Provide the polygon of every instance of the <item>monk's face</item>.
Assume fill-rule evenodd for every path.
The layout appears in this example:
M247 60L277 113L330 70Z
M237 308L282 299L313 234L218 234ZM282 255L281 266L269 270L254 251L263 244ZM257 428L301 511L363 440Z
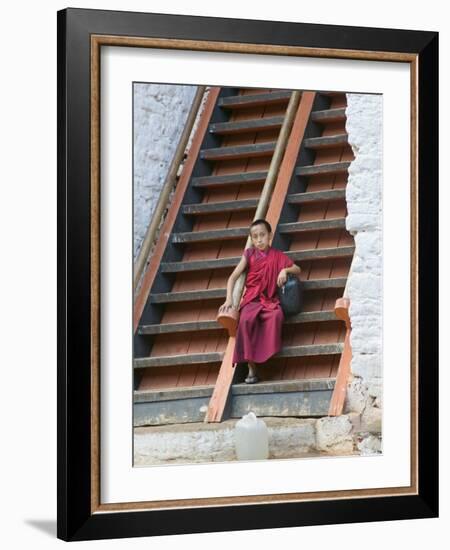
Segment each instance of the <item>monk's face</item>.
M269 246L271 234L268 231L264 224L259 224L252 227L250 233L252 241L254 247L264 251Z

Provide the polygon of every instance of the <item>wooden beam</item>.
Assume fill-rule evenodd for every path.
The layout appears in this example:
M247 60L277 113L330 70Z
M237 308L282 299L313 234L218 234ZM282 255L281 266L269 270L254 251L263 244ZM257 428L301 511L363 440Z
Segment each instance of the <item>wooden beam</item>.
M346 108L336 108L334 109L329 109L317 111L313 111L311 118L314 122L321 123L327 123L341 121L346 121Z
M184 354L177 355L159 356L155 356L139 358L134 359L134 369L147 368L156 368L160 367L184 365L195 364L208 364L221 362L223 358L224 354L220 352L212 352L208 353Z
M341 218L315 220L299 222L284 223L279 225L279 232L285 234L310 231L314 231L334 229L345 229L346 218L345 217Z
M324 136L309 138L304 141L304 147L311 149L321 149L326 148L335 147L348 144L348 136L345 132L345 134L339 134L328 136Z
M192 178L191 186L196 187L207 188L234 185L238 185L264 182L268 175L268 171L262 171L246 172L242 172L223 175L215 175L201 176Z
M139 335L151 335L175 333L201 331L222 330L223 328L221 324L214 320L205 320L203 321L181 322L146 325L140 325L138 331ZM287 317L284 322L286 324L300 324L316 322L323 322L336 320L336 315L334 310L328 311L319 311L303 312L291 317Z
M253 107L263 105L282 103L288 102L291 96L291 90L286 91L279 91L256 94L241 95L225 97L220 99L218 105L223 108L233 108L231 109Z
M204 320L206 321L179 322L147 325L140 325L138 332L141 335L152 335L173 333L209 330L222 330L223 327L215 320L211 321Z
M270 392L264 393L263 391L255 392L248 392L248 388L241 388L240 394L236 390L236 386L232 387L232 401L230 409L230 414L231 418L239 418L248 412L253 411L258 416L297 417L321 417L326 416L333 389L320 389L313 391L304 390L274 393Z
M257 199L249 198L251 199L246 199L230 201L203 203L198 203L183 205L182 208L182 212L187 215L196 215L214 213L221 213L256 209L258 203Z
M296 169L296 175L301 176L309 176L329 174L333 174L342 173L347 171L352 161L338 161L340 162L325 163L313 165L301 166Z
M164 389L142 390L135 390L133 394L133 400L134 404L139 403L170 401L178 400L201 397L210 397L214 386L212 385L203 385L201 386L168 388Z
M220 240L242 238L247 237L249 231L248 227L234 228L229 228L212 230L194 231L178 233L174 233L172 237L172 243L181 243L200 242Z
M217 258L202 260L192 260L173 262L163 262L159 270L163 273L169 273L194 271L214 269L220 269L230 267L235 267L239 262L241 256L235 257ZM287 251L284 253L295 262L300 261L340 258L349 257L353 257L355 246L338 246L340 247L310 249L294 251Z
M280 128L282 125L284 117L282 116L275 116L271 117L268 117L257 119L230 121L210 124L209 128L209 132L215 134L226 135L242 133L253 131L267 130Z
M340 200L344 200L346 197L346 189L335 189L327 190L329 189L320 191L299 193L289 195L288 199L288 203L293 204L300 204L318 202L323 201Z
M209 300L213 299L226 298L226 288L219 288L217 289L206 289L186 291L181 291L151 294L149 300L150 298L151 303L166 303L183 302L197 300ZM306 291L333 288L344 288L347 281L347 277L342 277L339 278L308 280L302 282L303 290Z
M243 158L249 158L265 156L271 156L275 150L276 142L263 142L261 143L247 144L243 145L229 146L205 149L200 151L200 158L206 160L212 161L213 160L229 160Z

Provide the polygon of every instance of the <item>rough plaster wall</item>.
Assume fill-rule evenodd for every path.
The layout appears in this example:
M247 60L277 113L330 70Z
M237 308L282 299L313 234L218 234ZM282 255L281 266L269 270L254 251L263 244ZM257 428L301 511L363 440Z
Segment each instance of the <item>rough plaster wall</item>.
M348 296L350 300L350 317L352 329L351 339L352 353L351 369L353 376L347 395L346 410L361 413L362 428L369 432L381 432L382 346L382 151L382 96L366 94L347 94L346 125L349 142L356 158L350 165L346 195L348 214L346 221L347 230L354 236L356 249L352 270L348 282Z
M134 88L134 200L134 259L135 261L155 208L188 115L197 87L193 86L135 83Z

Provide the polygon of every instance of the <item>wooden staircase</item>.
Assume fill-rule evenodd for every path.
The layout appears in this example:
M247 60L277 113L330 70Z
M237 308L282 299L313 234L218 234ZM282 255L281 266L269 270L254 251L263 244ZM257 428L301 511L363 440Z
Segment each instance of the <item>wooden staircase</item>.
M261 416L324 416L328 414L343 351L346 325L335 313L336 300L342 297L354 252L353 238L345 229L346 206L345 195L348 168L353 158L345 130L345 94L313 94L309 108L300 102L299 111L309 109L305 127L300 132L294 124L266 218L274 228L273 246L282 250L302 268L301 278L304 282L304 309L300 314L286 319L283 328L283 349L258 370L262 382L253 386L244 384L245 368L230 369L229 355L234 341L215 320L218 309L225 299L227 279L242 255L269 170L292 91L221 88L210 94L203 122L198 129L191 150L195 156L185 170L185 182L177 185L178 201L162 229L158 252L153 256L135 307L134 368L134 426L182 422L217 421L227 417L238 417L250 410Z

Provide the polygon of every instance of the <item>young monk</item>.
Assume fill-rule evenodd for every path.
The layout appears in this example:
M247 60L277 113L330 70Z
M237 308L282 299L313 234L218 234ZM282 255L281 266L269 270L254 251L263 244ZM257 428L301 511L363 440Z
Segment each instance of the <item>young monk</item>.
M300 274L301 270L285 253L270 246L272 231L270 224L265 219L257 219L250 225L250 232L252 246L245 251L239 263L230 276L227 283L227 297L223 305L219 307L219 312L225 312L233 307L232 298L234 284L244 270L248 267L245 289L239 308L240 313L236 336L233 363L244 362L248 363L249 372L245 382L251 384L258 382L256 363L263 363L282 348L282 324L284 320L284 314L277 295L277 286L280 287L286 282L288 273Z

